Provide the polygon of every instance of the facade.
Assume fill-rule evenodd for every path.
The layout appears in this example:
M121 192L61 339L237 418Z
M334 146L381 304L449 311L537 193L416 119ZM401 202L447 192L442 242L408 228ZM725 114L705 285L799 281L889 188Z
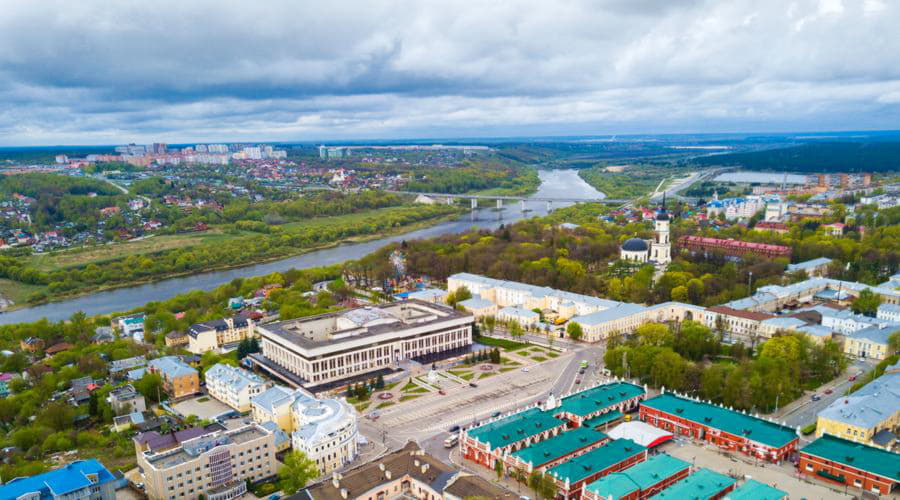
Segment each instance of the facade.
M86 500L115 500L115 478L97 459L90 459L73 462L65 466L40 474L28 477L15 478L0 486L0 498L24 500L42 500L46 499L61 500L81 499Z
M876 317L878 319L896 322L900 322L900 305L894 304L881 304L878 308Z
M195 354L201 354L205 352L217 350L225 346L236 344L243 340L257 336L255 322L246 315L239 315L232 318L225 318L213 321L194 324L188 330L188 350Z
M784 234L790 232L790 228L785 224L781 222L764 221L756 224L753 229L755 231L769 231L774 232L780 234ZM767 214L768 217L768 211Z
M150 498L165 499L196 498L203 494L208 500L223 500L241 497L246 491L246 480L257 481L276 475L275 440L273 433L258 425L252 424L235 429L208 433L182 442L179 446L160 452L138 452L137 457L138 467L143 472L146 492Z
M189 345L189 335L185 332L172 331L165 335L165 343L167 347L185 347Z
M748 253L759 257L774 258L784 258L791 259L792 249L786 246L740 241L741 240L721 239L693 235L679 237L678 246L692 252L719 253L734 257L741 257Z
M116 415L138 412L142 412L146 411L146 404L144 396L137 392L132 384L128 384L114 389L108 394L108 401Z
M556 482L558 493L563 499L580 499L583 487L607 475L627 469L646 460L648 455L647 449L628 439L609 440L605 445L551 468L547 472Z
M509 306L503 308L498 311L496 316L499 321L506 322L515 322L524 327L530 327L536 325L540 322L540 315L535 311L516 306Z
M708 307L705 317L705 325L711 329L717 330L721 327L726 332L733 336L753 341L770 337L772 332L767 336L764 322L777 317L766 313L740 310L725 306Z
M817 419L816 436L820 437L827 434L881 448L890 449L896 439L894 432L900 427L900 366L894 365L882 375L851 394L840 397L825 409L819 412Z
M199 374L195 369L186 364L176 356L166 356L148 361L147 369L151 372L159 374L162 377L164 389L169 396L176 399L186 396L195 394L200 391L199 382Z
M707 312L703 307L677 302L667 302L647 307L636 304L624 303L617 303L615 307L582 316L573 317L571 321L579 324L584 332L583 340L589 342L596 342L607 339L612 333L629 334L645 323L654 322L662 323L669 322L679 322L689 320L703 322Z
M253 419L258 423L273 423L290 436L290 443L294 449L304 451L311 459L315 460L321 472L326 474L351 462L357 457L359 436L357 428L358 424L356 415L345 401L336 399L317 399L305 391L288 389L280 386L274 386L252 399Z
M496 316L498 309L496 305L488 300L482 299L479 297L472 297L472 298L459 302L457 305L461 307L466 311L472 313L477 318L488 316Z
M620 250L620 258L626 261L638 263L652 262L660 266L664 266L671 262L670 218L665 209L660 209L654 217L654 238L649 242L636 238L632 238L624 242Z
M691 471L691 464L667 454L663 453L651 456L647 460L622 471L610 474L585 486L582 491L582 500L642 500L658 493L674 483L687 477Z
M826 277L827 275L828 268L832 262L832 259L823 257L789 265L788 264L787 271L792 272L804 271L808 277Z
M740 299L724 304L735 309L768 312L778 311L788 306L796 306L814 301L816 295L828 290L835 291L842 296L855 297L863 290L868 289L880 297L883 303L890 304L900 304L900 291L885 287L875 287L860 283L818 277L785 286L771 285L759 287L753 296Z
M401 360L465 348L471 345L474 316L441 306L413 300L405 301L274 323L258 327L262 340L262 356L268 363L258 363L260 367L293 384L297 384L296 377L311 386L335 382L393 367ZM282 375L281 370L289 372L293 378ZM259 357L253 356L255 362L260 361Z
M642 421L677 434L708 442L726 450L736 451L778 464L798 448L799 438L795 429L722 407L674 395L670 393L665 393L641 403L639 414Z
M265 391L269 383L257 375L243 369L219 363L209 368L205 374L206 386L210 396L243 413L251 411L251 398Z
M848 355L863 359L883 360L892 353L889 346L889 340L890 336L900 331L900 324L890 324L892 325L872 326L854 332L845 336L844 343L844 352Z
M751 196L744 198L727 198L719 200L717 193L714 193L713 199L706 204L707 217L711 219L723 214L727 220L748 219L752 217L758 212L766 208L766 200L759 196Z
M811 478L836 484L851 486L882 495L888 495L897 490L897 485L900 480L900 455L841 438L826 434L800 450L799 472Z

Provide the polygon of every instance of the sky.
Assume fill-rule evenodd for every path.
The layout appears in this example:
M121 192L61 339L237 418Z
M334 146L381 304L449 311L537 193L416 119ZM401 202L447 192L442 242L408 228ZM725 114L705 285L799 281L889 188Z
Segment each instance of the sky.
M456 137L492 137L669 133L871 130L900 129L900 2L889 0L671 0L405 1L201 0L41 1L0 0L0 146L144 142L299 141Z

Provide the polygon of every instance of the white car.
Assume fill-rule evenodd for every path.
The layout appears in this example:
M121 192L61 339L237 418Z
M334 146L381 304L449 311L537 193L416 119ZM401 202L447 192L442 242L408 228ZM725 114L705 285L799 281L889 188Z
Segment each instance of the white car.
M530 371L528 367L524 367L523 366L522 371L527 373L528 372Z

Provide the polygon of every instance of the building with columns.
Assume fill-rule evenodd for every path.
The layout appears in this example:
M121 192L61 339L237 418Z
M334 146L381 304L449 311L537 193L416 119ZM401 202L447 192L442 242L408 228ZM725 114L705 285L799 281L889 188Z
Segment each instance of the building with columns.
M654 237L649 242L638 238L631 238L624 242L620 249L620 259L636 263L653 263L661 267L668 265L671 261L670 216L663 206L654 217Z

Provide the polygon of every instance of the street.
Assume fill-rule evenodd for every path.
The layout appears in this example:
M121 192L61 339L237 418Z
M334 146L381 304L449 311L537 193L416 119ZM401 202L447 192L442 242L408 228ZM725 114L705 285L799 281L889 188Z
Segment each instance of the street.
M822 398L818 401L812 401L812 393L805 394L773 415L776 419L783 420L791 427L805 426L815 422L817 414L843 395L855 382L848 381L850 375L859 373L859 376L872 370L874 366L870 361L856 360L848 366L844 373L834 381L825 384L816 390L815 394ZM831 389L832 394L826 394L825 389Z

